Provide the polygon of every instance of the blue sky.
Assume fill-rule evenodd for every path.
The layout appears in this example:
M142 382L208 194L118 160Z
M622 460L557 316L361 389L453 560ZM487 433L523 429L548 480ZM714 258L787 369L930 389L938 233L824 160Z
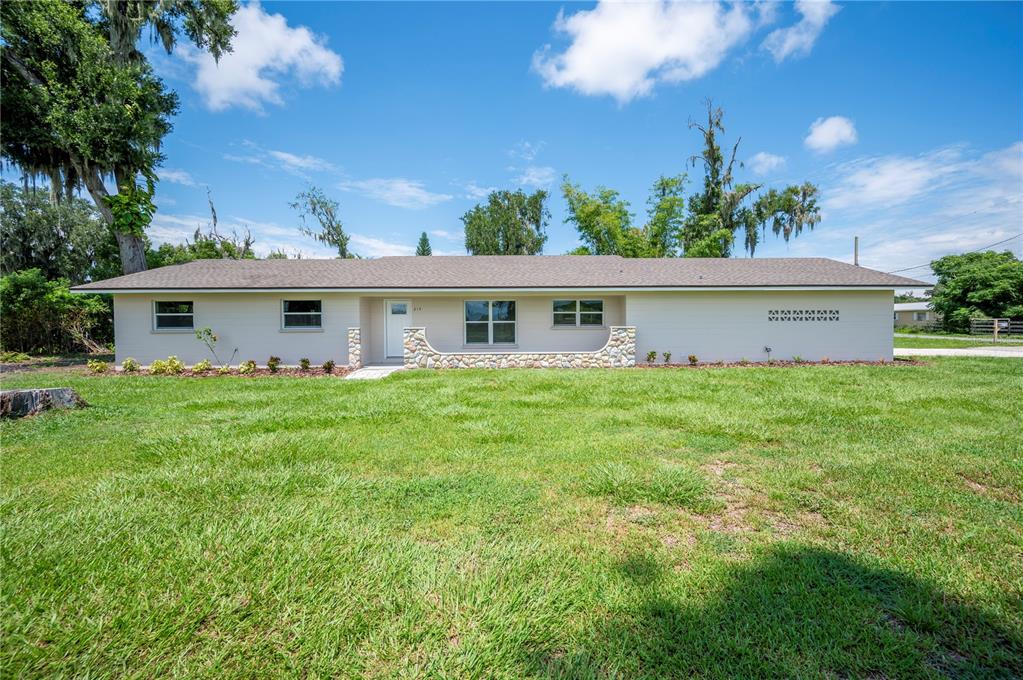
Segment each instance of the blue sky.
M811 180L822 189L823 220L816 230L788 243L771 238L756 256L823 256L851 260L853 235L860 235L862 264L889 271L923 263L939 255L981 247L1023 232L1023 3L870 3L740 4L356 3L263 2L247 4L236 17L235 52L218 64L184 47L169 57L149 48L158 72L181 97L181 111L167 140L152 239L178 242L207 221L206 186L212 192L223 226L249 226L262 254L274 247L311 257L331 254L297 231L298 217L287 204L304 187L315 183L339 201L354 251L365 256L411 253L421 230L430 233L435 253L463 254L460 216L493 188L551 190L548 254L563 253L577 244L558 187L563 174L590 190L601 184L620 190L642 224L649 185L660 175L688 171L695 190L701 173L685 164L701 143L686 121L702 116L708 96L725 109L728 142L742 135L740 178L776 186ZM1023 237L1003 245L1023 256Z

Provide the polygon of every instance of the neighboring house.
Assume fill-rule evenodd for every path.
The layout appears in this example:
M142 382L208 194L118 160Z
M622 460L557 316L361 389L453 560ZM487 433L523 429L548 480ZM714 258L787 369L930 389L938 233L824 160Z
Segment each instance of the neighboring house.
M930 308L930 303L922 301L921 302L899 303L894 303L894 326L900 327L929 326L940 320L939 315Z
M210 356L193 334L195 328L211 327L219 337L218 352L225 361L237 349L233 364L252 358L262 365L273 354L291 366L304 357L318 364L329 358L340 364L403 363L408 366L630 366L650 352L671 352L675 362L694 354L700 362L774 359L891 360L893 347L889 317L894 289L924 287L921 282L827 259L629 259L613 256L433 256L321 260L204 260L137 273L74 287L74 291L113 294L117 362L131 356L143 364L175 354L188 365Z

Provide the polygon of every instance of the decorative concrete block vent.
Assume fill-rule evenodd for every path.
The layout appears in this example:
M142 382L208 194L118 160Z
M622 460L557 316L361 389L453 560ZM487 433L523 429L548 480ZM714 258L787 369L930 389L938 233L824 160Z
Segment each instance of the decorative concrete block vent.
M611 326L608 342L603 348L595 351L563 352L441 352L432 347L426 337L426 328L405 328L403 337L404 343L404 367L409 368L622 368L635 366L636 328L631 326Z
M362 354L361 333L361 327L348 328L348 366L353 369L358 369L362 367L362 362L361 358Z

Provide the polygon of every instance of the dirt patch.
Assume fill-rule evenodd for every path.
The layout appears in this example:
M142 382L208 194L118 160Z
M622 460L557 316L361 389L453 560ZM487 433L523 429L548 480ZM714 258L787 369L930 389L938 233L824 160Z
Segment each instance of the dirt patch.
M725 471L739 466L735 463L722 460L716 460L701 466L701 468L717 477L722 477Z
M700 467L715 480L718 492L717 497L725 504L722 509L711 514L693 516L711 531L723 533L742 533L759 531L759 528L754 521L754 517L758 515L764 518L773 533L780 535L791 535L805 528L825 526L827 520L817 512L801 512L790 514L764 509L768 499L764 493L750 489L739 479L725 476L727 472L741 466L730 461L717 459Z
M661 536L660 539L663 545L669 549L681 546L691 547L695 545L697 541L696 536L691 533L687 533L684 535L680 536L676 534L666 534Z
M618 537L622 537L629 532L630 525L637 524L642 526L657 516L657 512L649 507L638 505L620 509L612 508L608 511L605 522L606 530Z
M971 491L979 495L996 500L1012 502L1019 502L1019 497L1013 490L997 485L986 479L982 482L982 475L978 474L968 475L960 472L960 474L965 486Z

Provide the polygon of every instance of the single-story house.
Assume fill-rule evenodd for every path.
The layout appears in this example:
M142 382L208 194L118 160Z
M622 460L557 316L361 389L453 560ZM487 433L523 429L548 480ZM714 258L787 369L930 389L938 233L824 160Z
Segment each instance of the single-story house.
M207 348L193 336L195 328L210 327L219 338L217 354L235 364L251 358L261 365L273 354L291 366L308 357L315 365L331 358L340 365L400 363L408 367L519 366L631 366L653 352L684 362L693 354L700 362L780 359L891 360L893 352L890 312L895 289L927 286L921 282L823 258L691 259L631 259L614 256L428 256L341 260L204 260L146 271L74 287L75 292L113 294L117 362L131 356L144 365L173 354L189 365L210 357Z
M940 320L940 316L930 307L930 303L925 301L920 302L898 303L894 303L894 327L928 326Z

